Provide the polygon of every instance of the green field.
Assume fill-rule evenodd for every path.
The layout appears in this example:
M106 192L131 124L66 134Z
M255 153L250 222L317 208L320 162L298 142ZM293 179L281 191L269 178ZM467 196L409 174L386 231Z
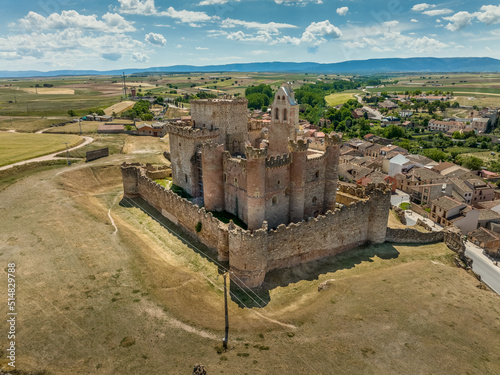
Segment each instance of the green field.
M0 133L0 166L6 165L60 151L65 149L67 142L69 148L77 145L82 142L82 138L74 135L59 135L37 134L1 133Z
M75 95L63 94L35 94L10 88L0 88L0 115L5 116L38 116L42 117L49 116L68 116L68 110L75 110L78 115L82 115L87 114L89 109L94 108L104 109L119 102L119 97L103 97L100 92L89 90L75 90Z
M327 105L332 106L340 105L345 103L346 102L351 99L356 99L354 95L360 93L364 93L361 91L358 90L354 91L348 91L337 93L331 94L325 97L325 99L327 103Z
M70 117L29 117L21 116L19 117L5 117L0 119L0 130L14 130L17 132L35 132L49 127L54 124L58 124L70 120Z

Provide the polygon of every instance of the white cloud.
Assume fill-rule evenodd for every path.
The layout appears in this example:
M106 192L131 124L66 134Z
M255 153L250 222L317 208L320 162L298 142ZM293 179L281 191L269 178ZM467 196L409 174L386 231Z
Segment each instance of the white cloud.
M308 4L309 3L317 4L321 4L324 2L321 0L274 0L276 4L281 4L289 6L294 5L300 6L304 6Z
M241 26L247 29L255 29L264 30L270 33L277 34L280 32L280 29L286 29L297 28L297 26L289 24L271 22L266 24L252 21L246 21L234 19L227 18L221 22L220 26L223 28L231 28Z
M235 32L227 34L227 39L248 42L262 42L260 43L270 42L272 39L271 35L267 32L263 30L258 31L257 34L246 34L240 30L240 31Z
M380 28L371 30L372 32L363 35L370 35L369 37L358 34L354 40L345 42L343 46L352 49L370 48L372 52L406 51L412 53L419 53L423 54L433 53L449 46L436 39L425 36L420 38L414 36L414 32L407 35L402 34L400 30L407 25L402 25L397 21L384 22ZM351 38L352 30L347 32Z
M446 25L446 29L450 30L451 31L457 31L461 30L468 25L471 24L471 20L473 19L474 15L464 11L456 13L452 16L448 17L443 17L443 19L450 22Z
M143 0L145 1L137 0L118 0L120 4L119 11L123 13L133 14L148 15L156 14L157 12L155 7L154 0Z
M131 60L137 62L141 63L145 63L149 62L149 57L146 55L140 52L134 52L132 55Z
M349 9L348 7L339 7L341 8L337 8L336 13L341 16L345 16L347 13Z
M107 13L102 16L102 20L98 20L96 15L92 15L88 16L80 14L74 10L69 10L59 13L52 13L47 18L31 10L28 15L21 19L17 23L12 23L8 26L15 27L18 25L28 31L39 30L54 30L75 29L113 33L118 33L136 31L132 23L125 20L121 15L114 13Z
M436 6L437 5L433 5L425 3L419 3L421 4L417 4L412 7L412 11L421 12L427 9L431 8L435 8Z
M254 55L260 55L270 53L269 51L265 50L255 50L251 51L251 54Z
M333 25L327 20L320 22L313 22L306 28L305 32L316 36L324 37L330 39L337 38L342 35L340 29Z
M166 11L159 11L155 6L154 0L117 0L120 2L120 6L117 10L123 13L144 15L165 16L177 19L181 22L186 23L193 27L199 27L199 23L211 21L217 17L208 16L205 12L201 12L182 10L179 11L170 6Z
M475 13L476 16L478 20L482 22L487 24L487 25L500 23L500 4L499 6L489 5L484 5L480 8L480 12Z
M18 53L13 51L11 52L0 52L0 60L16 60L21 58L21 56L17 54Z
M158 14L181 20L181 22L188 23L192 26L196 23L200 22L204 22L211 21L212 17L208 16L205 12L199 12L182 10L180 11L175 10L173 7L169 7L167 10Z
M418 23L419 21L415 19L411 19L411 22L414 23Z
M275 43L289 43L294 45L307 44L315 46L326 42L329 40L338 38L342 36L342 33L340 29L332 24L327 20L319 22L313 22L306 28L304 32L300 38L296 37L284 36L276 39Z
M0 51L7 53L12 57L14 52L23 60L35 58L37 64L48 63L52 65L56 65L62 60L69 62L77 62L83 59L86 61L97 61L103 58L110 60L117 59L124 55L129 55L139 50L146 51L145 44L130 37L124 34L102 34L97 36L80 30L65 29L52 32L35 32L15 35L7 37L0 37Z
M433 10L429 10L421 13L429 16L439 16L453 13L454 12L450 9L437 9Z
M197 47L194 49L199 50L209 50L209 48L203 47Z
M163 35L156 33L149 33L145 36L145 40L149 43L153 45L161 46L165 46L167 44L167 40L165 39Z
M225 4L229 2L229 0L203 0L197 5L202 6L217 5L221 5ZM238 2L241 0L235 0L234 1Z

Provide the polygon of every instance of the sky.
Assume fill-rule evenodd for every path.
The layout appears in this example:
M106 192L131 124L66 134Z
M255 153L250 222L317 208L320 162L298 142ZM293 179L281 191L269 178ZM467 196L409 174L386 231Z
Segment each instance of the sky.
M500 3L487 0L462 1L458 0L425 3L413 0L173 0L88 0L84 1L64 0L0 0L0 70L36 70L83 69L104 70L181 65L203 65L276 61L329 63L373 58L406 57L487 57L500 58Z

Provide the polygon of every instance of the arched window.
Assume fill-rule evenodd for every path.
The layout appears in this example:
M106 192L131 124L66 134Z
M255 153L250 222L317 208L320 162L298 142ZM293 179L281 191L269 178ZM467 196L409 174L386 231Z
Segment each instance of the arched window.
M316 171L315 176L315 178L319 178L319 171Z
M233 142L233 153L238 153L240 151L239 148L239 141L236 139L234 139Z
M286 107L283 111L283 121L287 121L287 110Z
M278 201L277 197L275 195L272 199L272 205L277 205Z
M279 120L279 111L276 107L275 112L275 119L278 120Z
M317 201L317 198L315 197L312 198L312 202L314 205Z
M279 101L281 100L281 99L279 95L277 97L278 102Z

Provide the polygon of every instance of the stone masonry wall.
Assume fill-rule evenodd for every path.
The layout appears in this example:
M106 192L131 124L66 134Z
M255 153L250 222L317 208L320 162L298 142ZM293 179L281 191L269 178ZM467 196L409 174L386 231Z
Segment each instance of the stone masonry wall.
M427 233L418 231L418 230L410 228L400 229L391 228L387 228L386 241L394 243L412 243L423 244L434 243L443 241L444 237L444 231L434 232L429 232Z
M344 193L349 192L361 198L363 192L368 193L369 197L338 209L308 220L286 226L282 224L275 230L269 230L265 221L261 229L251 231L237 228L232 224L227 225L214 218L211 213L159 185L146 176L146 170L138 165L123 164L122 171L125 197L140 196L191 237L196 238L210 248L218 251L218 260L229 260L232 273L232 280L238 284L253 288L262 285L267 272L273 269L289 267L312 260L347 251L367 242L381 243L385 241L386 231L373 233L373 222L386 224L390 205L390 190L339 187ZM195 229L199 221L203 226L198 234Z
M228 251L227 226L214 217L211 213L207 213L205 209L198 206L158 184L146 176L146 171L142 168L135 166L130 166L124 165L122 168L122 174L124 178L124 188L126 196L133 196L133 194L127 194L127 190L132 193L134 187L131 181L135 179L136 183L135 196L139 195L164 216L183 230L188 235L199 240L208 247L219 252L219 260L226 260ZM202 225L201 231L197 234L195 229L199 221ZM127 177L127 187L125 184L125 177Z
M268 230L266 222L263 228L255 231L244 231L238 228L229 231L230 264L234 275L233 281L252 287L261 285L268 270L284 268L347 251L368 242L381 243L385 241L385 227L390 205L390 192L377 190L374 193L375 198L361 201L342 208L299 223L292 223L287 226L282 224L275 230ZM384 223L381 234L373 235L370 231L370 220ZM385 209L379 210L379 205Z

